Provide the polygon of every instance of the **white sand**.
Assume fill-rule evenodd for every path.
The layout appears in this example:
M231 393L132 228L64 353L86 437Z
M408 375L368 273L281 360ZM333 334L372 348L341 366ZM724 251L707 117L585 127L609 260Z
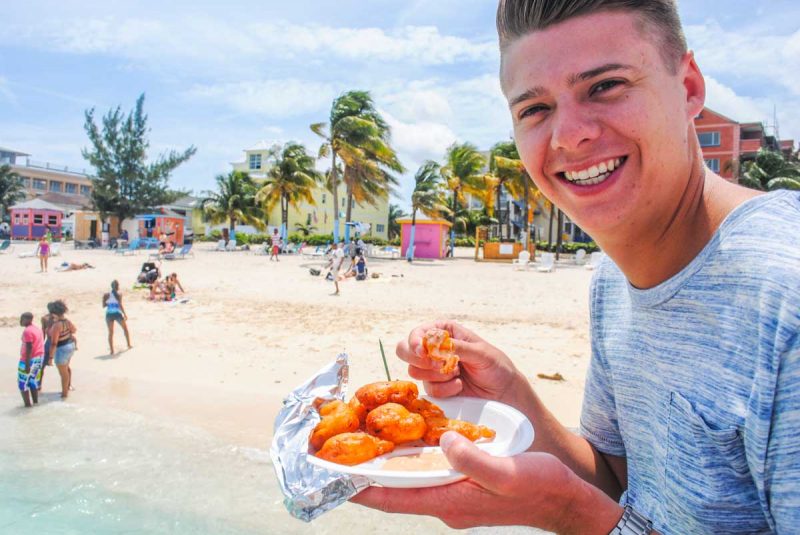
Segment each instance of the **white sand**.
M351 355L351 382L356 386L385 377L377 342L383 339L393 378L406 378L405 365L394 356L394 345L418 323L437 318L455 318L508 353L529 378L550 408L565 425L577 427L589 350L588 327L588 289L591 273L580 267L564 264L551 274L512 271L510 264L473 262L469 250L459 251L460 257L446 261L369 260L369 271L382 273L380 278L359 282L351 279L341 283L341 296L331 296L333 284L309 275L307 267L321 264L298 256L282 256L279 263L246 252L220 253L210 251L211 244L197 244L195 258L163 263L162 272L177 271L190 299L187 304L147 302L146 291L130 289L147 253L124 257L107 251L76 251L66 247L61 257L50 259L50 273L38 273L38 259L0 255L0 366L9 380L0 381L1 393L15 393L15 383L10 380L16 366L20 333L18 315L28 310L41 317L48 301L63 297L70 308L68 316L77 326L80 349L73 359L75 390L69 403L109 405L204 429L235 445L268 449L272 421L284 395L343 350ZM135 348L109 357L101 298L114 278L120 281ZM61 261L93 263L97 269L60 273L54 269ZM44 392L54 392L60 389L56 369L48 367ZM566 380L558 383L535 378L537 373L561 373ZM116 328L115 345L119 349L126 347L120 328ZM34 246L17 246L16 253Z

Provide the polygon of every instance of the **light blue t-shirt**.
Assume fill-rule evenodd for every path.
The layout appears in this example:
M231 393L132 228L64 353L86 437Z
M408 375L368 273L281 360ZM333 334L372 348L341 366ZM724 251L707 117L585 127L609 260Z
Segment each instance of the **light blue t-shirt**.
M622 499L653 520L655 528L665 534L734 533L800 533L800 278L800 193L783 191L752 198L732 211L699 255L677 275L649 290L634 289L619 269L608 259L597 271L591 291L592 360L588 371L580 432L601 452L627 458L628 488Z

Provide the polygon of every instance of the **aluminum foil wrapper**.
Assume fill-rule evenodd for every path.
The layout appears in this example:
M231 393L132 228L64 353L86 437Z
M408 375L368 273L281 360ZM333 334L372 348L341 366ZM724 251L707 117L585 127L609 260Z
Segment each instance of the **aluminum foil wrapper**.
M301 520L308 522L343 503L370 485L369 479L363 476L356 476L325 470L308 462L308 443L311 432L321 418L313 405L316 398L344 400L347 388L349 368L347 354L342 353L337 356L335 361L323 368L303 384L291 392L283 401L283 407L276 418L270 454L280 487L285 497L284 504L291 515Z

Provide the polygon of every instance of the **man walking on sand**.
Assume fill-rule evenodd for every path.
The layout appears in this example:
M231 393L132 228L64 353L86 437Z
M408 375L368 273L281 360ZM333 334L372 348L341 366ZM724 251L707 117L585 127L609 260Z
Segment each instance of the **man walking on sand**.
M530 451L512 458L493 458L457 433L444 433L440 444L451 465L470 479L443 487L416 489L369 488L352 500L388 512L435 515L453 527L508 524L535 526L561 533L602 534L797 533L800 522L800 192L783 191L763 194L729 183L706 167L693 122L704 106L705 81L684 37L674 0L500 0L497 17L501 56L501 85L508 102L521 159L539 190L596 240L609 257L595 272L590 291L592 357L586 381L579 436L569 431L548 411L528 381L504 353L457 323L446 321L422 325L397 345L397 353L432 397L473 396L494 399L518 408L532 421L537 434ZM423 349L421 338L432 325L449 330L461 360L455 372L442 375Z
M24 328L18 366L18 386L25 406L30 407L34 404L38 404L38 395L42 375L44 351L44 338L42 330L33 324L34 317L32 313L26 312L20 316L20 326Z

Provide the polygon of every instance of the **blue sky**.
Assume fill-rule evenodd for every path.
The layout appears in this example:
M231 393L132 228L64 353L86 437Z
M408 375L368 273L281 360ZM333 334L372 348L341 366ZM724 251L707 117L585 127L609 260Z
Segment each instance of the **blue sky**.
M0 145L31 153L36 160L85 167L79 150L88 144L83 129L83 110L96 106L99 116L118 104L127 111L144 91L151 130L151 155L195 145L199 152L172 175L171 185L199 192L212 187L214 176L230 170L230 162L242 160L242 150L262 142L301 141L315 153L320 143L307 126L327 118L332 98L349 89L368 89L393 129L393 141L408 172L403 178L397 202L408 203L413 172L426 159L441 160L447 146L456 141L471 141L483 149L510 136L510 118L497 81L498 57L494 27L494 0L352 0L244 1L227 3L200 1L27 1L24 8L5 9L0 37ZM775 106L782 138L800 139L800 2L784 0L682 0L679 4L688 39L708 82L707 105L735 119L771 123Z

